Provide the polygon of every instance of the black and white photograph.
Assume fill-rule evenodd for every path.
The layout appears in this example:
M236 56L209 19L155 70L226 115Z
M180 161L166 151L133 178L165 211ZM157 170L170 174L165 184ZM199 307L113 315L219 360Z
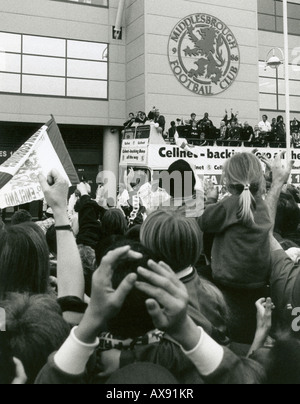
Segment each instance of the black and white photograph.
M160 399L201 400L200 385L300 385L300 0L118 0L0 0L0 385L100 385L100 400L128 400L133 403Z

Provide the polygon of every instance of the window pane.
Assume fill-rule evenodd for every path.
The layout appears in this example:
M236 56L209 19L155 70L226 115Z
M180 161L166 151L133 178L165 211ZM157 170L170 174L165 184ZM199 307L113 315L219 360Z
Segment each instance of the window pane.
M288 5L288 17L293 18L300 19L300 7L299 3L297 4L292 4L297 2L289 2ZM283 3L281 2L276 1L276 12L278 16L283 16Z
M276 99L276 95L262 94L260 94L260 109L266 109L277 110L277 106L276 103L277 103Z
M37 94L65 96L65 79L61 78L48 77L32 76L23 75L22 81L23 85L22 92L26 94Z
M21 35L15 34L4 33L0 33L0 51L14 52L19 53L21 52Z
M96 81L72 79L67 79L67 95L75 97L94 98L102 98L107 99L107 82L103 81Z
M92 62L72 60L68 60L68 77L90 78L95 79L102 79L107 80L107 63L99 62Z
M295 80L300 80L300 62L297 61L297 60L295 61L299 63L299 65L289 65L289 73L290 79ZM284 66L281 66L278 70L278 76L280 79L284 79L285 77L285 70Z
M300 80L300 62L297 66L297 64L290 66L290 79L299 80Z
M300 35L300 20L290 19L289 18L288 23L289 34L296 35Z
M93 43L92 42L74 41L68 40L67 47L67 52L68 58L84 59L93 60L103 61L107 61L107 44Z
M23 40L23 53L34 54L49 56L58 56L65 57L65 47L66 41L62 39L50 38L31 36L24 35Z
M16 74L0 73L0 91L5 92L21 93L20 92L20 75Z
M300 113L300 97L290 97L290 107L291 111L299 111ZM286 107L285 102L285 96L280 96L279 99L279 108L284 111ZM292 116L291 119L293 118Z
M290 94L293 95L300 95L300 81L290 81ZM285 81L283 80L279 80L279 93L281 94L285 94Z
M52 58L44 57L33 56L29 56L23 55L23 73L39 74L44 75L65 76L65 59Z
M21 56L19 55L14 54L2 53L0 51L0 71L12 72L21 73Z
M275 12L275 7L274 0L262 0L258 1L258 11L259 13L274 14Z
M267 15L259 14L258 17L258 25L259 29L266 30L275 31L275 18L276 17Z
M276 79L264 78L260 78L260 93L267 93L276 94Z

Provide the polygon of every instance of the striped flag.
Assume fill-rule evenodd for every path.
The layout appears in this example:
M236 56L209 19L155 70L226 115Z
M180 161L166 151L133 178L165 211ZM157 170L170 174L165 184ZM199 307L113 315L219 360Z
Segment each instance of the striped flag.
M38 131L27 141L7 160L0 166L0 209L16 206L34 201L43 199L44 197L38 178L40 173L47 176L51 169L56 168L64 178L68 180L70 186L75 185L79 183L79 179L71 159L65 145L58 127L53 116L52 119Z

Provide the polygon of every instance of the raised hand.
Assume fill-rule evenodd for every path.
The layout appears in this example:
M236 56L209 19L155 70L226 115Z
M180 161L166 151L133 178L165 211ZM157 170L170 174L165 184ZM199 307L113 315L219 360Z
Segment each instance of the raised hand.
M115 267L121 259L129 258L138 260L142 258L142 254L130 250L129 246L110 251L103 259L100 266L93 276L92 285L92 291L90 307L95 313L99 313L106 320L108 320L116 315L121 308L127 296L133 288L134 284L137 279L137 274L129 274L121 283L117 290L113 290L111 281L113 273Z
M149 269L142 268L138 268L138 273L146 282L139 282L134 283L136 288L150 297L146 302L147 309L149 314L152 318L154 325L159 329L164 331L183 346L185 350L191 350L198 344L199 338L199 331L197 327L187 314L188 303L189 299L187 291L184 285L176 276L169 266L162 262L158 264L150 260L148 264Z
M66 179L60 175L60 173L54 168L49 174L46 179L43 175L39 175L39 180L44 194L48 205L53 209L53 212L56 208L60 208L64 207L67 208L67 201L69 189L69 185Z
M256 302L257 314L257 332L265 335L267 337L272 327L272 311L275 307L273 303L271 298L266 299L262 298Z
M177 278L169 266L163 263L157 264L151 260L147 263L150 270L143 268L138 268L138 274L145 279L148 283L140 282L136 282L136 288L143 292L151 297L146 303L148 311L152 318L156 327L161 330L167 331L165 330L171 331L180 326L185 321L187 313L188 295L185 286Z

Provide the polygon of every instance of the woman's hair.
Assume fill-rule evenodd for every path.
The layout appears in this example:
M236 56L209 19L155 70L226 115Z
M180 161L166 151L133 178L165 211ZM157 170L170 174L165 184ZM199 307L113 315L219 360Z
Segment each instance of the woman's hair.
M128 227L126 219L123 213L118 209L111 209L106 212L103 217L101 223L102 221L102 229L105 236L121 235L121 236L125 235L125 234L128 229Z
M279 199L278 203L277 210L275 225L275 231L284 237L290 233L296 232L298 227L300 223L300 210L298 205L291 194L282 192Z
M27 292L33 294L42 294L47 292L49 279L49 253L45 237L41 229L33 223L25 223L19 225L7 227L0 231L0 298L4 298L7 292Z
M0 307L6 310L6 331L9 347L13 356L18 358L23 363L26 374L28 378L28 384L33 384L39 372L47 362L48 356L59 349L69 335L70 329L69 325L64 321L60 307L53 298L45 295L34 295L13 293L7 295L6 300L0 302Z
M230 193L236 195L240 195L239 208L237 215L238 217L244 225L249 226L254 223L254 212L256 208L256 202L254 197L257 195L262 195L265 191L265 181L261 162L256 156L250 153L238 153L226 161L223 170L222 182L226 185Z
M23 223L30 222L33 220L32 216L27 210L21 209L14 213L11 219L11 225L17 225Z
M199 226L194 218L187 218L178 212L158 211L151 214L143 224L141 230L141 241L143 245L154 253L158 259L165 262L172 268L174 272L179 272L187 268L196 264L201 254L202 246L202 235Z

